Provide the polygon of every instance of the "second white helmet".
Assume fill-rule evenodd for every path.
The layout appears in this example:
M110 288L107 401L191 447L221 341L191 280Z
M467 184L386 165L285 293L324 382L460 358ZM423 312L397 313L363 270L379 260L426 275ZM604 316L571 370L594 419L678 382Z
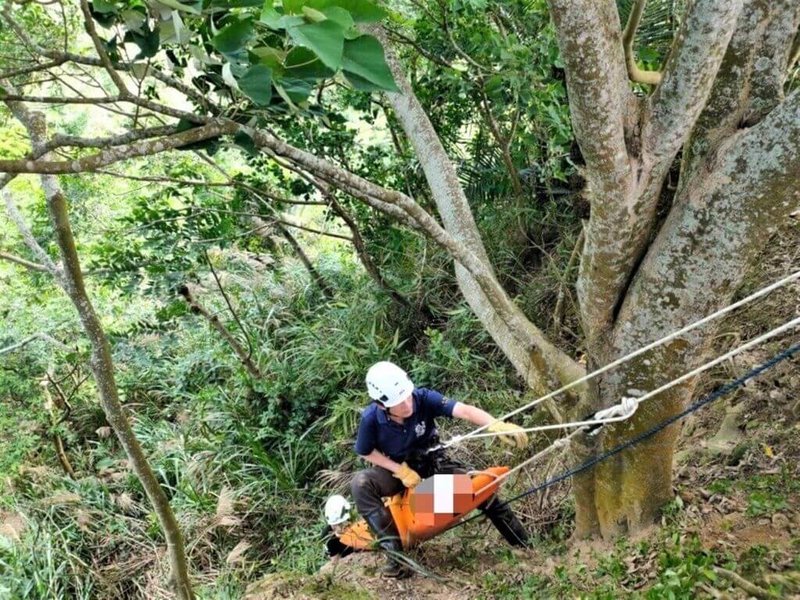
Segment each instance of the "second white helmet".
M327 523L332 526L340 524L345 522L349 519L351 506L349 502L341 495L333 495L326 501L324 512Z
M414 386L412 382L405 371L390 361L381 361L373 365L368 371L366 377L366 385L370 398L379 402L384 406L388 408L398 405L412 393Z

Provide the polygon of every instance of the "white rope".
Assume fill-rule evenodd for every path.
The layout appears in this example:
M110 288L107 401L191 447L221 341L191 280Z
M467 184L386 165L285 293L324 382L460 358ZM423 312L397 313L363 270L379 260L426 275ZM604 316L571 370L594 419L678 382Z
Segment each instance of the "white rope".
M528 433L591 426L622 421L628 419L636 410L641 402L659 394L727 360L732 357L792 328L800 326L800 316L712 360L689 372L670 381L658 388L639 397L623 397L620 403L599 411L595 413L592 419L563 423L536 426L517 430L513 432L486 432L470 436L474 438L492 437L522 432Z
M507 472L497 477L492 481L473 494L477 496L492 486L498 486L513 473L521 469L531 463L543 457L552 451L559 448L566 447L571 439L581 433L581 430L576 430L569 435L558 439L553 442L547 447L518 465Z
M534 427L520 430L526 432L532 432L558 428L579 427L576 431L565 437L559 439L532 457L526 460L499 477L491 485L498 484L518 470L557 447L565 445L568 440L580 433L584 427L625 420L631 416L642 402L727 360L734 356L786 331L795 327L800 327L800 316L760 336L681 376L672 380L658 388L637 398L624 397L621 403L595 413L595 420ZM498 435L508 435L509 432L481 434L473 437L486 437ZM631 414L624 414L627 410ZM607 418L596 418L599 416Z
M620 365L629 360L663 344L691 330L707 323L775 290L795 280L800 279L800 270L742 299L641 348L618 359L568 384L498 418L494 421L504 421L513 416L560 394L565 391L592 379ZM489 423L461 436L457 436L431 449L431 451L446 448L474 437L484 437L478 435L492 424ZM548 428L553 429L563 428L559 424ZM545 429L537 429L541 431Z

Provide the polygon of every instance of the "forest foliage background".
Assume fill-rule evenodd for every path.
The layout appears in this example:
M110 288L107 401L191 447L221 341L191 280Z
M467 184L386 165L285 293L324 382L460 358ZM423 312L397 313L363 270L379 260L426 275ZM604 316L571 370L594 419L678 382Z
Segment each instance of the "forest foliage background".
M99 173L60 176L91 297L111 344L120 394L135 431L178 518L199 597L239 597L248 583L273 572L314 573L322 563L320 506L329 492L341 490L357 463L351 446L364 396L363 375L371 363L388 357L406 367L417 385L434 387L500 415L527 398L525 387L460 295L450 259L438 246L342 193L320 190L289 168L253 152L246 139L234 138L118 164ZM410 2L393 7L392 25L417 93L453 161L499 279L524 313L578 360L583 354L574 287L578 268L576 254L588 208L582 192L581 157L571 129L563 67L545 2L521 0L494 6L480 0L452 1L429 6ZM153 598L167 595L163 533L105 418L89 368L90 348L72 306L48 274L19 262L36 262L11 219L0 217L0 375L0 512L6 535L0 535L0 597ZM380 94L359 89L358 80L340 77L305 91L290 90L272 100L272 127L288 140L345 164L350 170L390 188L403 190L428 208L434 204L418 162ZM653 2L640 25L638 59L644 70L662 63L684 8L681 3ZM130 117L99 106L69 104L48 110L49 128L60 135L88 137L110 134ZM525 500L519 509L537 535L558 545L568 539L571 505L564 485L547 498ZM20 176L8 187L33 235L51 257L58 257L41 187L33 176ZM29 2L22 12L28 35L40 38L82 29L79 12ZM23 127L0 104L0 159L20 159L32 150ZM56 96L72 86L82 93L110 81L75 75L65 81L40 81L42 95ZM456 450L477 466L518 459L491 445ZM12 31L0 30L3 67L25 64L24 52ZM516 480L511 489L521 490L563 465L556 462ZM776 272L797 258L789 243L778 254ZM70 50L81 53L92 47L87 35L75 34ZM151 31L121 50L147 52ZM706 564L700 559L687 580L702 579ZM517 421L529 427L545 417L529 413ZM633 3L618 2L623 23ZM95 12L115 3L97 0Z

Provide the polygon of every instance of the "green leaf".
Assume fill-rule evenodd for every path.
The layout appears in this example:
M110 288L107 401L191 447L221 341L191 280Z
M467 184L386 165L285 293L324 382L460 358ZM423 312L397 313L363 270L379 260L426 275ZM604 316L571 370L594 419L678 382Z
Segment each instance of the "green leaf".
M344 31L339 24L332 21L327 20L321 22L294 27L288 30L289 35L296 43L313 51L325 65L333 69L338 69L342 64L344 44Z
M372 2L365 0L309 0L305 5L324 12L324 9L331 7L338 7L348 12L352 17L355 22L379 22L389 14L382 8Z
M114 2L107 0L94 0L91 4L91 8L93 12L104 14L116 12L117 8Z
M232 54L242 49L253 36L253 30L251 20L245 19L224 27L213 39L211 44L220 52L224 54Z
M286 78L281 81L283 94L285 94L284 99L288 97L292 103L299 104L305 102L310 94L312 88L309 82L303 80Z
M125 23L125 27L130 30L134 30L138 31L147 21L147 15L137 10L124 10L120 15Z
M263 64L269 67L273 72L273 77L280 77L284 71L283 63L287 56L286 52L267 46L259 46L250 49L250 53L256 58L250 62Z
M373 36L365 35L353 40L345 40L344 45L342 67L348 79L351 74L374 85L378 89L389 91L399 91L386 62L383 49L379 41Z
M282 16L274 7L268 4L265 4L260 16L260 22L265 24L272 29L279 29L279 22Z
M281 30L304 24L305 20L302 16L294 15L283 15L270 6L265 6L260 17L260 21L266 25L271 29L276 30Z
M306 0L284 0L282 2L285 13L290 14L298 14L302 11L302 7L306 4Z
M355 22L378 22L385 18L388 13L381 7L373 3L366 0L337 0L336 4L349 12L353 17Z
M301 46L296 46L287 54L284 64L287 75L293 78L315 81L333 76L335 71L325 66L313 52Z
M117 10L111 2L104 2L97 4L97 8L92 4L89 5L89 11L92 15L92 18L104 27L113 27L117 21ZM104 10L97 10L100 8Z
M320 22L326 20L326 15L318 10L305 6L302 9L302 13L309 21L316 22Z
M177 0L159 0L160 4L162 4L170 8L180 11L188 12L197 15L201 14L202 1L195 2L191 5L181 3Z
M335 6L323 9L321 11L328 19L337 23L345 30L348 30L352 28L354 24L353 18L348 11L340 7Z
M365 92L383 91L384 88L373 83L366 79L352 73L344 72L344 76L354 89Z
M270 103L272 92L272 71L267 65L258 64L252 66L237 80L240 88L243 93L254 102L259 105L265 106Z
M259 152L257 147L252 137L245 132L240 130L234 136L234 143L239 146L252 156L258 156Z
M150 30L148 24L144 23L141 28L140 32L131 30L127 31L123 39L127 42L133 42L140 48L140 52L133 60L152 57L156 55L159 49L160 38L158 26L154 30Z

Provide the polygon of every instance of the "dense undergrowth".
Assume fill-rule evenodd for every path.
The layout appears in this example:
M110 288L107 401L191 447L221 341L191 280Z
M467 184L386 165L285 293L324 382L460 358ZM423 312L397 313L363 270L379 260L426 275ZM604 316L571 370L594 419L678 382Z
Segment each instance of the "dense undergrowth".
M500 411L514 401L513 378L473 316L464 306L444 306L439 325L417 332L413 348L402 331L409 328L408 315L399 315L391 300L375 292L374 286L345 255L340 261L323 261L323 276L338 283L335 299L326 302L298 267L250 273L226 281L263 377L255 380L242 369L223 340L212 334L203 321L187 315L161 322L154 314L139 313L112 333L118 383L137 434L183 528L199 597L236 597L255 575L290 567L311 573L323 563L319 542L319 508L331 486L318 476L325 469L334 476L355 468L351 446L360 408L364 405L363 374L370 363L389 356L406 365L419 385L435 385L455 395L471 394L490 410ZM69 400L70 412L58 423L35 405L42 400L22 361L9 361L1 384L10 401L0 407L3 487L0 508L10 536L0 536L0 598L166 597L163 539L142 489L105 422L89 382L81 385ZM76 475L74 481L63 474L49 438L57 433L62 440ZM78 363L86 359L86 349L80 346L62 353ZM85 363L78 369L81 380L88 375ZM69 391L74 375L61 384ZM225 310L221 298L215 310Z
M349 581L314 574L324 563L319 537L321 504L327 494L340 489L356 465L351 445L363 396L361 375L372 361L389 356L408 366L419 385L433 385L499 414L522 401L514 378L466 306L441 303L439 321L411 339L400 332L413 329L388 298L374 292L372 283L345 259L323 262L325 277L338 283L335 299L326 302L297 267L248 272L224 282L233 295L263 378L256 380L245 373L225 343L191 314L163 321L138 313L112 334L119 381L134 427L183 527L199 598L237 598L266 575L285 579L298 597L382 597ZM790 451L792 415L784 416L787 427L771 427L780 417L762 398L787 397L796 386L790 365L766 382L744 391L746 438L723 458L690 451L679 476L679 499L666 510L662 529L647 538L584 551L570 543L572 508L566 484L518 503L517 509L537 538L533 556L507 550L484 525L470 525L423 546L415 560L439 578L465 577L470 597L496 598L576 596L601 599L630 595L648 598L687 598L720 585L720 568L758 579L775 595L792 590L799 539L783 533L726 547L714 538L752 527L778 513L797 520L796 451ZM2 390L11 400L0 408L3 430L0 559L0 598L165 598L167 569L162 536L140 485L128 468L87 383L70 398L71 412L59 423L34 406L38 388L25 364L8 362ZM725 326L750 336L791 311L785 295ZM519 458L490 444L455 449L459 458L476 465L511 464ZM527 471L509 485L507 495L524 489L567 467L557 459ZM724 414L689 428L688 448L712 436ZM76 472L75 480L64 476L49 440L58 433ZM740 372L744 366L718 368L703 386L708 389ZM712 528L695 514L710 500L722 505ZM761 275L765 282L785 268L789 252ZM85 348L64 350L77 362ZM351 579L371 576L359 565ZM750 364L769 357L763 352L751 355ZM439 580L421 577L426 591ZM456 424L445 424L445 433L458 431ZM226 309L217 297L215 311ZM524 416L523 424L540 417Z

